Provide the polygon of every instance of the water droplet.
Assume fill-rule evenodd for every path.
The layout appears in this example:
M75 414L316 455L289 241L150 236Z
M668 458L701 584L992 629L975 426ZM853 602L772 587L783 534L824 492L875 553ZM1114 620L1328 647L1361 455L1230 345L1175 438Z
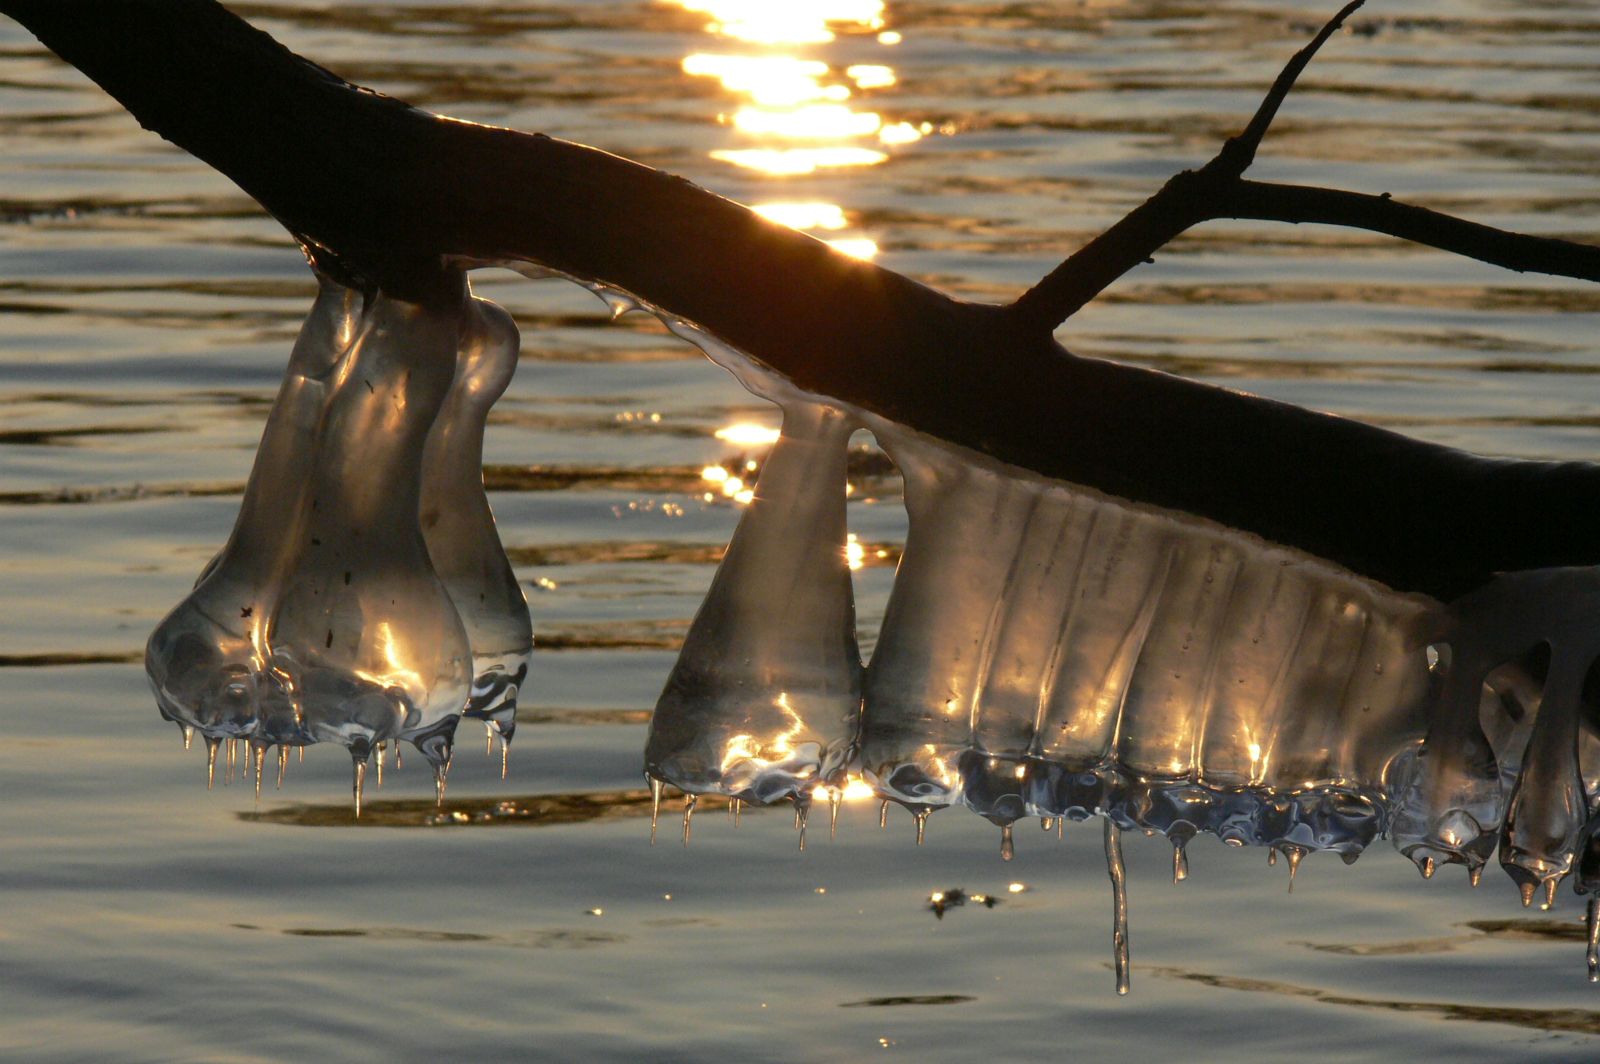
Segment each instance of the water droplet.
M1173 880L1174 884L1185 881L1189 875L1185 841L1181 838L1173 840Z
M682 827L682 846L688 847L691 836L691 821L697 802L697 796L692 794L685 794L684 801Z
M1104 844L1108 874L1112 885L1114 910L1113 931L1114 961L1117 995L1128 995L1131 985L1129 966L1129 943L1125 869L1120 838L1120 828L1108 818L1104 822Z
M1289 868L1289 878L1288 893L1293 893L1297 871L1307 851L1303 847L1291 845L1284 848Z
M664 784L661 780L651 777L649 780L652 800L650 828L650 844L655 845L662 793Z
M1275 867L1278 859L1278 853L1276 847L1269 847L1267 854L1267 862L1270 867Z
M220 739L206 735L205 740L207 748L207 790L212 790L214 785L217 756Z
M1002 826L1001 844L1000 851L1001 859L1008 862L1014 859L1014 843L1012 825L1008 824Z

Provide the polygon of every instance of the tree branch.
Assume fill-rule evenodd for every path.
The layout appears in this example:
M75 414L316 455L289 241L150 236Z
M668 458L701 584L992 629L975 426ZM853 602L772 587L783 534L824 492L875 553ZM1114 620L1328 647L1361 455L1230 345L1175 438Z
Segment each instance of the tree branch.
M142 123L231 177L324 261L403 297L427 298L446 263L528 261L617 286L695 323L807 388L1027 469L1143 503L1184 510L1321 556L1396 588L1452 599L1498 571L1591 563L1600 557L1600 469L1589 465L1485 460L1354 422L1138 368L1072 356L1051 340L1049 315L960 302L885 269L853 260L683 180L602 152L545 137L440 118L348 83L293 54L209 0L0 0L0 6L123 103ZM1087 298L1183 229L1220 209L1298 220L1358 219L1357 203L1379 230L1408 236L1445 217L1340 193L1237 182L1227 197L1217 170L1175 177L1157 197L1084 249ZM1460 229L1439 245L1476 255L1474 230ZM1258 140L1272 114L1266 109L1240 141ZM1547 246L1504 233L1512 251Z

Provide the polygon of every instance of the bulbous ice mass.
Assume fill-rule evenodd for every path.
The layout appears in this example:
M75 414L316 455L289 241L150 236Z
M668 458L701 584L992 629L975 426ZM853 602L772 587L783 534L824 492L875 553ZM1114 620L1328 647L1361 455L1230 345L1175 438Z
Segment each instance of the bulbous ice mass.
M454 297L423 306L376 294L369 299L323 278L318 298L296 344L231 536L189 596L158 626L147 647L147 668L162 714L215 740L246 738L259 750L268 745L335 741L349 748L359 768L379 745L407 739L433 763L441 788L456 724L478 677L483 697L470 706L497 722L507 740L532 640L526 607L494 530L481 479L482 434L489 407L504 390L516 363L517 333L507 314L482 300L469 300L463 280ZM430 535L423 537L424 465L431 480L428 498ZM468 629L480 644L477 669Z
M840 785L854 749L861 695L861 674L846 542L846 461L853 420L838 410L742 367L741 380L778 403L783 411L782 431L762 467L759 479L657 704L646 748L646 773L693 794L714 793L763 803L791 797L804 808L818 785Z
M520 337L511 315L492 303L475 297L469 304L450 391L430 432L424 452L420 520L430 557L461 618L472 649L473 679L464 715L480 719L501 744L502 758L514 734L518 694L526 682L534 640L527 604L498 535L485 491L482 472L484 432L490 409L508 387L517 365Z

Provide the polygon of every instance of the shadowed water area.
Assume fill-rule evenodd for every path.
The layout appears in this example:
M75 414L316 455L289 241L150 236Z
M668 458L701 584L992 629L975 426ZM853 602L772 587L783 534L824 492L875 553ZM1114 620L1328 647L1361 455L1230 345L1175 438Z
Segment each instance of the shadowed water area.
M1172 884L1168 843L1126 834L1136 986L1123 1000L1110 988L1110 908L1098 824L1015 828L1015 860L1002 864L994 826L953 812L933 818L920 848L908 813L846 801L834 839L819 815L800 854L788 811L701 805L684 848L673 802L650 846L650 795L640 776L647 719L740 511L739 492L766 445L729 427L777 424L776 413L645 314L619 318L580 288L484 270L474 287L512 312L524 338L519 372L489 420L486 485L538 639L506 781L465 726L442 809L420 756L389 772L353 819L345 753L315 746L257 797L241 766L206 793L204 756L158 718L139 663L144 639L227 537L269 405L315 284L283 232L223 179L154 138L11 23L0 21L0 601L0 783L8 815L0 828L0 1056L31 1060L392 1059L841 1060L891 1052L922 1060L1082 1054L1336 1060L1407 1053L1423 1059L1576 1059L1595 1053L1600 1003L1582 977L1581 905L1565 890L1548 913L1524 913L1503 876L1471 892L1458 868L1425 882L1384 843L1350 868L1324 854L1302 864L1292 897L1261 852L1196 840L1186 882ZM971 299L1007 299L1240 126L1282 61L1329 13L1322 4L904 3L770 23L670 4L237 4L233 9L338 73L443 113L581 140L678 173L902 272ZM1062 330L1068 347L1249 390L1488 454L1595 460L1596 290L1512 274L1358 232L1212 223L1156 256ZM1599 18L1567 3L1375 3L1311 66L1270 135L1252 176L1376 191L1511 229L1595 241ZM906 530L898 478L859 435L847 469L862 653L871 653ZM805 104L840 108L784 125Z

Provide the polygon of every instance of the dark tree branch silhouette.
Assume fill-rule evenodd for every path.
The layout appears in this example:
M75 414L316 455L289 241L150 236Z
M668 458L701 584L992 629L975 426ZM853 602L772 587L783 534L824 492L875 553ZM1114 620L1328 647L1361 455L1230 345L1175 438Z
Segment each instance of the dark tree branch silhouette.
M1387 233L1513 269L1600 280L1600 248L1500 231L1374 195L1246 181L1241 176L1299 72L1358 4L1347 5L1287 66L1247 128L1204 167L1183 173L1008 307L961 302L883 268L857 261L676 177L579 144L434 116L346 81L287 50L211 0L0 0L0 8L103 87L147 127L229 176L295 235L318 265L352 281L425 302L452 270L474 263L530 262L619 287L706 329L808 388L1025 468L1137 501L1180 509L1320 555L1396 588L1451 599L1500 571L1593 563L1600 555L1600 466L1482 459L1351 421L1147 370L1072 355L1053 340L1051 330L1122 274L1191 226L1216 217L1340 224Z

